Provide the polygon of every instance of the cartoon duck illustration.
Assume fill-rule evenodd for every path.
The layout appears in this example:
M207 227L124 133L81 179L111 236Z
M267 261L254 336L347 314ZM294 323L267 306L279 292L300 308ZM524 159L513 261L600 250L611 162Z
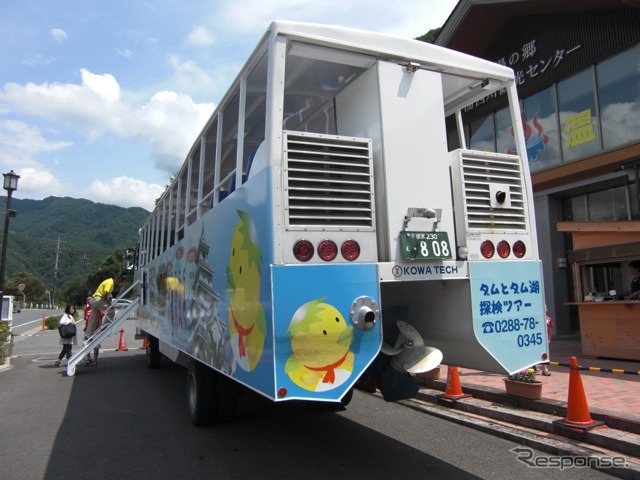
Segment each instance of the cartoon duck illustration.
M353 370L355 357L350 348L353 341L353 326L347 326L346 322L340 312L330 304L324 303L326 296L309 302L301 306L295 313L290 324L288 331L293 354L286 362L285 371L293 382L304 389L312 391L325 391L333 389L344 383L350 376Z
M232 236L229 264L227 268L227 286L229 297L228 318L229 324L229 333L234 356L239 366L246 371L252 371L258 363L262 354L266 335L266 324L264 311L259 299L260 295L260 269L261 255L255 225L250 216L245 211L237 211L240 219L237 223Z

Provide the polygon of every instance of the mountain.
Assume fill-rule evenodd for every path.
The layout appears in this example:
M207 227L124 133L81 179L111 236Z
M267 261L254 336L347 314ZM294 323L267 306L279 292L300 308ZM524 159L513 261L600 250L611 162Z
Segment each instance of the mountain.
M38 276L50 290L55 274L56 280L56 290L60 289L75 276L88 274L93 263L101 260L110 254L117 248L134 248L138 240L138 231L150 213L139 207L126 208L94 202L84 199L49 197L42 200L18 199L12 198L11 209L16 211L16 217L10 220L5 280L22 271ZM0 198L0 211L4 211L6 199Z

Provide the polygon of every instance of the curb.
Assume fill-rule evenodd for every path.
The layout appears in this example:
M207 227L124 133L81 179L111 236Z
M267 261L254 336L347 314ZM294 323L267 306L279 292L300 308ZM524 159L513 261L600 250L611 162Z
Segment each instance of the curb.
M579 431L556 425L556 421L562 418L555 415L527 409L523 409L506 402L495 402L489 403L485 400L479 399L475 397L454 402L447 408L523 427L550 434L557 435L601 448L637 458L640 454L639 438L636 434L611 428L596 428L585 432ZM441 391L422 388L414 399L432 404L439 404L438 397ZM545 442L549 436L545 436Z
M470 394L475 398L504 405L510 405L525 410L537 412L564 418L567 413L567 403L550 399L533 400L507 395L504 390L486 386L480 387L465 384L464 391ZM606 423L609 428L633 434L640 435L640 421L636 418L621 413L596 408L590 410L592 419ZM446 391L446 381L440 380L433 380L417 377L415 378L419 386L443 392Z

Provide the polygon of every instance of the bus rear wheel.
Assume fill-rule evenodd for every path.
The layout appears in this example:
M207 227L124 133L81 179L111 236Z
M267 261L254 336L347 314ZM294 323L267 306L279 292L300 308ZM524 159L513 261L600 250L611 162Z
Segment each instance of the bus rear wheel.
M192 424L199 427L217 423L227 422L235 419L238 393L235 383L231 380L197 361L192 361L189 366L187 377L187 395L189 414Z

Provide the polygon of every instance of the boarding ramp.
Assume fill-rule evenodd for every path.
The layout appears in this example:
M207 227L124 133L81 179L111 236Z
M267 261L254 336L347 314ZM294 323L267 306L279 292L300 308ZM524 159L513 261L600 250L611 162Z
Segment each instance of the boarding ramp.
M136 281L116 298L108 309L105 310L105 314L103 318L103 323L100 328L95 331L92 336L83 342L83 347L76 353L72 356L67 365L67 375L72 377L75 373L76 365L85 359L85 358L95 347L99 345L109 337L118 332L118 328L122 325L124 321L136 313L140 305L140 298L134 298L126 308L120 311L115 311L116 301L124 297L140 282ZM109 318L110 314L114 315L112 319Z

